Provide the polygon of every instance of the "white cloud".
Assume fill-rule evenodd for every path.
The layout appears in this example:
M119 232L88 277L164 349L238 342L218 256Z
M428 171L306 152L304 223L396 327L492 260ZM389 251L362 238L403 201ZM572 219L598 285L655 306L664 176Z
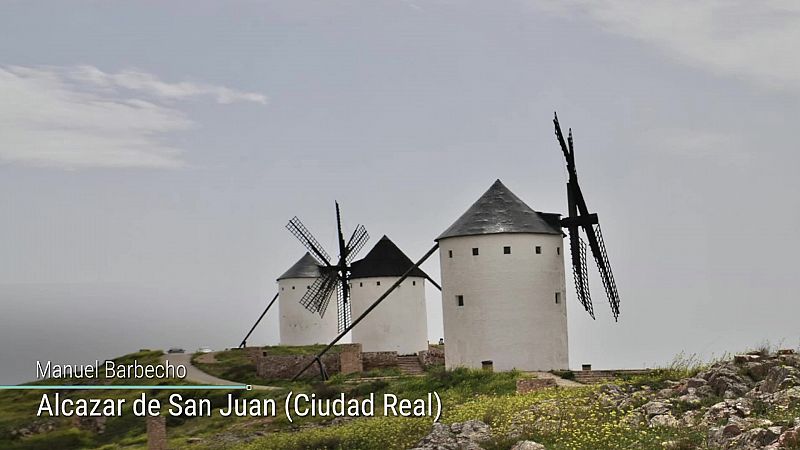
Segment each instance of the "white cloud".
M0 68L0 128L0 162L71 169L95 167L129 167L174 168L183 166L182 150L168 143L167 138L172 133L189 129L195 124L173 104L163 104L168 100L180 100L198 96L210 96L220 103L243 101L264 103L267 99L260 94L242 92L224 87L193 83L166 83L151 74L139 71L124 71L117 74L107 74L91 66L69 67L29 67L9 66Z
M199 96L210 96L220 103L227 104L239 101L255 102L265 104L266 98L263 94L240 91L221 86L216 86L203 83L185 82L171 83L163 82L150 73L134 70L125 70L115 74L106 73L92 66L83 65L74 68L68 72L69 77L76 81L88 82L103 87L112 88L116 87L141 92L162 99L182 99Z
M606 31L644 41L659 47L680 61L721 75L739 77L762 86L800 92L800 3L793 0L705 0L681 0L662 2L631 0L533 0L538 7L567 16L586 14Z

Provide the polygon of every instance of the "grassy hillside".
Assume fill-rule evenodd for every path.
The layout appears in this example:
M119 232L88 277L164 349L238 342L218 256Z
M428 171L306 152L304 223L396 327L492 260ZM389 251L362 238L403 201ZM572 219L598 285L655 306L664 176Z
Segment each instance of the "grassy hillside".
M375 448L365 442L389 439L386 448L399 448L420 438L430 429L430 420L378 419L353 420L335 427L324 427L331 419L301 418L290 424L283 416L272 418L223 418L215 414L210 417L167 417L170 448L214 449L221 448L247 448L253 445L268 448L318 448L336 442L326 433L349 433L360 436L362 448ZM144 419L128 414L118 418L108 418L102 435L79 429L71 418L37 419L35 415L43 391L0 391L0 449L76 449L91 448L114 449L145 449L146 443ZM224 406L225 395L231 392L238 398L274 398L280 405L288 391L313 393L319 398L332 398L344 392L353 397L362 397L372 392L379 394L387 392L410 398L422 397L435 390L441 394L447 405L461 404L479 394L508 394L514 391L518 374L513 372L496 374L479 371L460 370L452 372L436 370L423 377L401 377L391 380L378 380L352 384L348 377L338 376L326 383L312 382L282 383L286 390L277 391L180 391L184 397L211 399L215 409ZM223 352L213 365L213 374L237 381L262 383L266 380L252 378L252 365L242 352ZM60 393L69 398L124 398L131 403L141 392L115 391L69 391ZM157 364L162 351L145 351L123 356L114 361L123 364L137 360L143 364ZM52 430L25 437L11 436L14 430L52 425ZM171 391L149 391L148 396L164 400ZM138 380L115 380L114 384L143 384ZM159 380L159 384L186 384L180 380ZM398 435L388 434L389 430L397 430Z
M435 390L443 399L443 423L448 424L476 419L491 425L491 439L480 445L486 450L508 449L519 440L528 438L545 445L548 450L685 449L708 448L707 437L719 423L701 423L689 426L664 426L641 418L641 412L648 402L665 402L677 418L702 415L722 399L721 395L710 393L697 402L687 402L667 392L685 385L688 378L715 371L744 379L754 387L756 382L741 366L729 362L704 365L683 363L642 376L636 376L606 385L571 388L549 388L527 394L515 394L516 380L527 375L515 372L495 373L462 369L450 371L435 369L422 376L358 381L339 375L324 383L316 382L284 383L284 391L233 391L237 398L273 398L280 406L288 390L315 394L319 398L333 398L344 392L351 398L360 398L375 392L378 401L385 392L408 398L420 398ZM211 417L171 417L167 419L170 449L293 450L322 448L333 449L376 449L386 450L410 448L431 431L432 420L384 417L351 419L297 418L292 424L283 416L262 418L224 418L215 414ZM0 449L145 449L144 419L130 416L109 419L103 434L78 429L70 419L43 420L33 418L41 392L6 391L0 394ZM767 420L786 429L796 420L800 423L800 402L792 403L791 394L787 405L756 404L747 420L756 423ZM237 381L246 381L247 368L241 352L224 353L214 364L218 375ZM11 431L48 421L53 429L23 438L11 436ZM182 392L188 396L211 398L215 408L221 407L228 391ZM157 362L162 352L141 352L123 357L116 361ZM106 393L133 399L139 392ZM164 399L170 392L151 391L151 395ZM63 393L74 398L88 396L86 392ZM759 363L768 370L772 361ZM162 383L181 383L177 379Z

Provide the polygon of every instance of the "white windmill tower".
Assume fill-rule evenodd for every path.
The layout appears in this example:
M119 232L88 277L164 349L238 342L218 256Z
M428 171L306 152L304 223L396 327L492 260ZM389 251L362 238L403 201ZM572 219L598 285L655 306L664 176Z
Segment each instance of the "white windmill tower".
M557 117L553 119L555 134L565 159L569 178L567 184L568 216L562 219L559 214L534 211L498 180L450 227L437 238L440 252L446 364L448 368L460 366L479 367L484 360L491 360L498 369L547 370L568 368L568 350L563 240L562 227L568 230L572 270L576 288L576 297L591 317L595 317L589 290L586 259L588 248L580 236L581 229L586 237L608 299L613 317L617 320L620 313L620 300L608 257L597 215L590 212L578 182L572 131L565 140Z
M564 299L566 289L563 253L563 238L559 214L541 213L533 210L507 188L501 181L497 180L462 216L437 238L440 248L440 255L446 367L450 368L462 366L474 368L481 367L482 361L491 360L497 370L548 370L568 368L567 312Z
M320 276L320 268L316 261L308 252L277 279L279 290L279 305L280 344L292 346L320 344L327 343L338 335L337 316L332 314L322 316L310 313L300 301L315 282Z
M361 343L364 352L387 351L395 351L401 355L415 354L428 348L427 333L427 317L425 297L425 281L428 277L420 268L412 270L404 281L376 308L356 327L351 330L352 343ZM414 264L387 236L383 236L364 258L353 263L350 275L350 284L351 306L353 315L358 317Z

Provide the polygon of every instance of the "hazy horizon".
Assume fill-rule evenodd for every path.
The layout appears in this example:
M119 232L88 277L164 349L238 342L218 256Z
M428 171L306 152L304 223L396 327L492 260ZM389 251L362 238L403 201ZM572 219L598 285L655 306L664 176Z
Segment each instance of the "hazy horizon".
M570 365L615 368L667 364L679 351L708 356L755 346L764 341L800 346L800 307L796 287L800 180L796 175L800 154L794 130L800 109L800 7L784 2L683 2L654 5L625 0L513 0L492 3L405 0L346 2L189 2L113 4L9 1L0 9L0 214L0 384L30 380L36 359L94 360L149 347L235 347L275 292L275 279L305 251L283 226L297 214L329 250L334 248L334 200L340 201L346 229L364 223L372 237L363 254L385 233L414 260L498 178L535 210L565 213L565 166L551 129L553 110L575 134L577 169L589 208L598 213L621 298L621 322L614 323L592 262L589 271L598 319L593 322L577 303L568 274ZM442 337L438 291L428 288L429 339ZM277 316L269 314L250 343L277 344ZM438 281L438 256L423 266Z

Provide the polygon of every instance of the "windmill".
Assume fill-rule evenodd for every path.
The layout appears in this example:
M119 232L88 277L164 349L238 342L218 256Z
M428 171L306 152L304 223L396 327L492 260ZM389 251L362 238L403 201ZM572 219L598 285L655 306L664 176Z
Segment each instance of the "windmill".
M576 170L572 132L570 128L566 143L556 114L554 116L555 134L565 157L568 174L567 190L569 215L561 220L561 226L568 230L574 280L578 299L594 320L595 316L589 289L586 256L586 244L579 234L579 230L583 228L601 277L615 321L618 320L620 301L602 235L597 214L589 211L579 185Z
M286 227L306 248L319 264L321 275L308 289L299 302L312 313L317 313L322 317L326 312L332 295L335 289L337 296L337 315L338 329L340 333L350 325L351 317L349 283L351 264L355 256L363 247L369 238L368 234L364 226L359 224L346 242L343 235L339 205L336 201L336 216L338 236L339 255L337 260L333 260L323 248L319 242L296 216L291 219Z

